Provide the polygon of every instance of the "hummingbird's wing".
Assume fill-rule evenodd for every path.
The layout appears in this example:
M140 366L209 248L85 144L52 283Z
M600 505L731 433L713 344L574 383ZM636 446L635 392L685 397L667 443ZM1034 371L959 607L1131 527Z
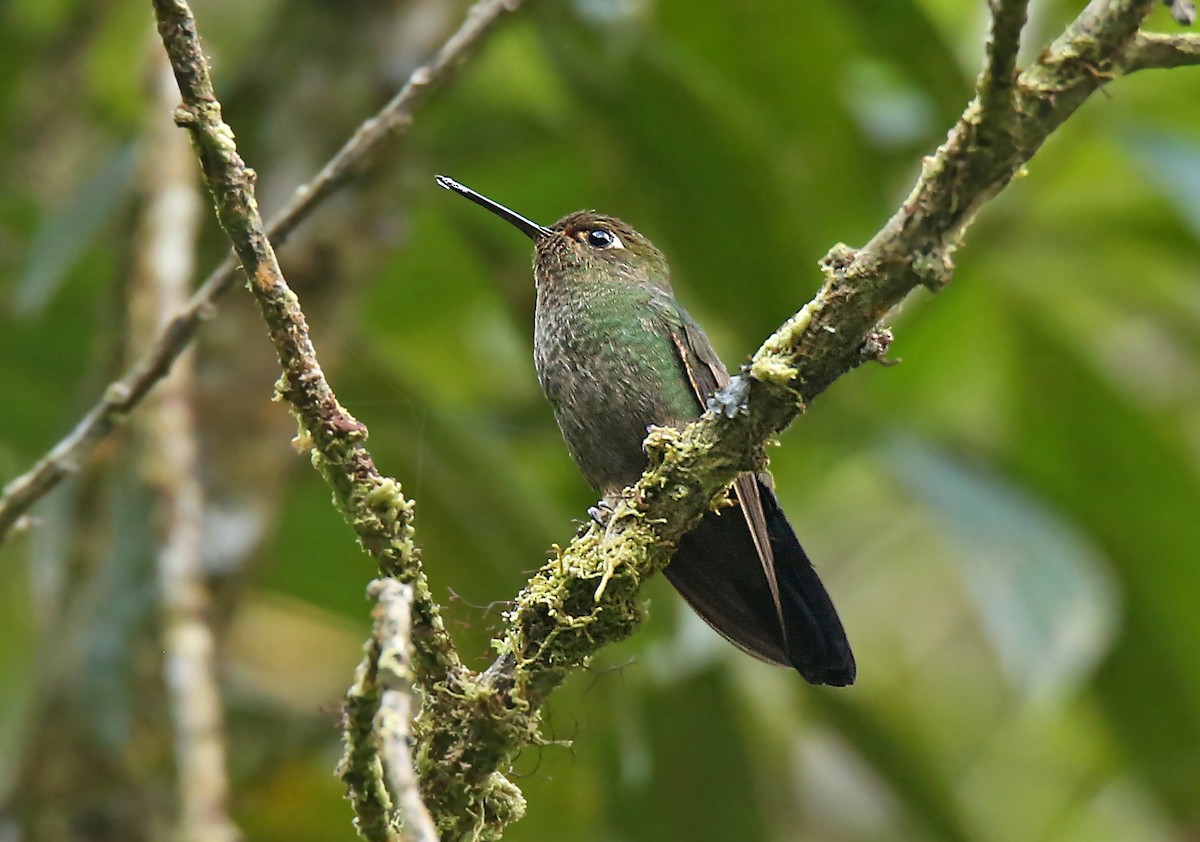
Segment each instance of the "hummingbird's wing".
M741 474L732 486L739 514L709 513L695 530L684 537L665 574L698 614L723 636L749 654L774 664L794 666L810 683L840 685L853 683L856 671L853 656L843 628L829 596L784 515L773 492L769 473ZM728 384L731 379L705 334L686 311L672 301L665 326L702 410L713 393Z
M678 329L672 330L671 337L677 353L702 409L706 406L710 397L729 383L731 379L707 337L686 312L679 308L681 320ZM761 502L761 494L754 476L750 474L742 474L735 481L732 489L753 541L757 555L763 568L781 628L784 620L765 517Z

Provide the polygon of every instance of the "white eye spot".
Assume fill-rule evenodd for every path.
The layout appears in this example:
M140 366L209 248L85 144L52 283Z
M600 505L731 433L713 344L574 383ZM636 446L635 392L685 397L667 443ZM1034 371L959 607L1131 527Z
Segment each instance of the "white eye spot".
M597 227L587 232L585 239L588 245L600 249L613 249L617 248L624 249L624 245L618 236L607 228Z

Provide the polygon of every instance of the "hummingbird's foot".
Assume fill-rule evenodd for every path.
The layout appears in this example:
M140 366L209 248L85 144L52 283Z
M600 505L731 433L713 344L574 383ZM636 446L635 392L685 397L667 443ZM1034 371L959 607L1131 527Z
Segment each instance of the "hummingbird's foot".
M592 519L603 528L607 527L613 516L615 510L614 503L602 498L595 506L589 508L588 512ZM596 602L600 601L615 571L616 562L610 555L607 560L599 582L593 597Z
M582 537L594 524L606 529L615 509L612 504L606 500L602 499L594 506L588 508L587 512L589 516L588 520L574 521L579 524L575 537Z
M746 366L743 371L733 378L727 386L714 393L707 401L707 409L716 412L730 419L747 410L750 386L750 380L746 372Z
M602 499L594 506L590 507L587 511L592 520L598 525L605 529L614 512L614 508L609 501Z

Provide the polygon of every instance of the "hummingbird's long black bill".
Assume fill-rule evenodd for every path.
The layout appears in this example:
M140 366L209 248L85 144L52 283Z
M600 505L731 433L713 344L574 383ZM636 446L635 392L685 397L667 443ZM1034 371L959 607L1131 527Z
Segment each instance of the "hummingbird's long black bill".
M507 221L531 239L536 240L549 235L553 233L551 229L533 222L525 217L473 190L446 176L438 175L434 178L441 187L455 192Z

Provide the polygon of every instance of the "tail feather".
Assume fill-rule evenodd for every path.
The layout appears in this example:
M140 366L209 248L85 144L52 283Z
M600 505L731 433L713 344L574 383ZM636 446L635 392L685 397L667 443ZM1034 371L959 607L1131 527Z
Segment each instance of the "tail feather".
M843 686L853 683L856 673L854 658L837 612L817 573L804 552L770 488L759 479L759 488L773 562L765 565L759 556L745 518L733 509L710 513L680 543L664 574L696 612L719 633L747 653L773 664L795 667L810 683ZM773 568L782 610L777 610L766 570Z
M852 685L856 677L856 665L850 645L835 607L816 570L806 555L773 492L760 482L763 505L774 558L774 565L783 609L786 646L790 661L810 682L838 686Z

